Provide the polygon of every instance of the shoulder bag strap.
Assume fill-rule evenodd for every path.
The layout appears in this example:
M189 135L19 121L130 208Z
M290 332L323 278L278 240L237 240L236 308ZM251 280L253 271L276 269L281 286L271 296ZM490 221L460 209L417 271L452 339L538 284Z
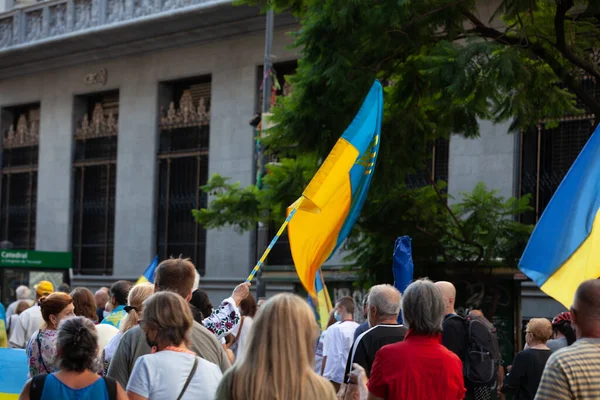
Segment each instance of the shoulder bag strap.
M116 400L117 398L117 385L116 381L112 378L105 376L103 379L105 383L107 389L109 400Z
M33 376L30 387L30 392L29 394L30 400L40 400L42 396L44 386L47 375L38 375L34 377Z
M49 375L51 373L48 369L44 362L42 353L41 342L41 329L38 333L36 341L37 342L38 350L39 353L38 358L45 370Z
M194 364L192 369L178 397L177 396L177 400L181 400L181 399L190 383L196 371L198 364L198 357L195 357Z

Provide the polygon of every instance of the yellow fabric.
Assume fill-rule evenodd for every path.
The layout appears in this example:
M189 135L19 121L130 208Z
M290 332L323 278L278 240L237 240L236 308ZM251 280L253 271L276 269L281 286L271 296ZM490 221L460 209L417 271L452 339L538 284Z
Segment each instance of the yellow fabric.
M574 254L542 285L541 290L561 303L567 308L572 305L575 293L578 287L584 280L600 278L600 212L597 212L594 221L590 234Z
M15 394L3 393L0 392L0 400L16 400L19 398L19 394Z
M357 149L346 140L341 137L336 144L309 184L303 192L304 199L299 210L317 213L328 203L333 196L337 195L339 189L344 185L349 182L349 175L348 173L356 161L359 154ZM294 219L299 218L295 215Z
M143 275L137 280L136 284L147 283L149 282L147 278Z
M6 328L4 320L0 320L0 348L7 348L8 346L8 341Z
M288 234L291 252L300 281L312 297L316 299L315 284L316 272L327 259L336 246L339 233L349 212L351 204L352 191L349 173L358 156L358 150L344 139L340 139L303 194L305 198L297 212L288 225Z

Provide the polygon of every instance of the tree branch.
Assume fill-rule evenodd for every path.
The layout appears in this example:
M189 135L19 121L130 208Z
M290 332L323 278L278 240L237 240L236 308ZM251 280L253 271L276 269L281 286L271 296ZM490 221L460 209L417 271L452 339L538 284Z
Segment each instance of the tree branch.
M593 64L581 59L572 53L566 42L565 35L565 22L566 14L574 5L574 0L556 0L557 6L554 22L556 38L556 42L555 46L566 59L574 65L582 69L598 80L600 80L600 73Z
M544 47L538 44L529 42L523 43L519 38L507 36L503 33L495 29L485 25L471 13L467 11L463 13L474 25L472 32L482 37L492 39L498 43L510 46L519 46L530 51L537 57L547 63L557 77L559 77L568 89L578 97L589 109L593 113L597 116L600 116L600 103L592 96L583 89L580 84L559 61L552 56Z

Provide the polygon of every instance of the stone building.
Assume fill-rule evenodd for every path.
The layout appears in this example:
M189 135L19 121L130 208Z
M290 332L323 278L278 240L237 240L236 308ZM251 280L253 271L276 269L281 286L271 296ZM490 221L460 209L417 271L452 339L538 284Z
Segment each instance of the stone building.
M214 301L227 294L233 285L245 279L255 260L254 234L239 234L230 229L205 231L191 219L190 210L205 205L208 199L198 188L215 172L246 185L252 183L255 175L254 132L248 121L258 108L264 48L264 17L257 8L233 5L231 0L54 0L39 2L0 0L0 127L1 137L0 240L11 240L15 248L73 252L73 284L94 287L119 279L136 279L153 256L184 255L193 258ZM473 140L457 137L436 144L432 170L436 177L447 180L449 193L456 197L482 181L505 197L534 193L536 212L527 219L534 223L590 133L591 115L565 121L550 133L541 128L532 135L508 135L508 124L481 123L481 137ZM287 47L292 41L286 34L296 24L290 15L276 15L274 38L275 68L279 77L293 69L297 55ZM285 251L276 252L272 263L281 265L269 272L269 292L294 289L293 270ZM523 310L546 308L545 315L550 317L559 306L528 285L524 290ZM342 263L339 257L332 261L336 295L351 293L350 277L334 268ZM363 294L353 293L359 302ZM590 80L590 90L598 90Z

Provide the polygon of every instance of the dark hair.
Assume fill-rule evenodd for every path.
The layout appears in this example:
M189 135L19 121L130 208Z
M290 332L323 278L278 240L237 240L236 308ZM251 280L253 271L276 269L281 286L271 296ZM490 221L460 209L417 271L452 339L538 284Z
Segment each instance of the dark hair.
M96 371L96 359L98 352L98 336L93 322L85 317L75 317L64 320L59 325L56 344L58 357L58 362L60 369L68 371L81 372L88 370Z
M346 310L346 312L350 314L354 314L355 304L353 299L349 296L346 296L339 299L338 299L336 303L338 303L343 306Z
M252 295L249 295L241 301L239 307L242 315L250 317L254 317L256 313L257 309L257 306L256 301Z
M190 295L193 287L196 274L195 266L193 264L189 259L177 258L173 258L162 261L157 268L155 274L155 293L163 291L168 291L176 293L185 299Z
M74 314L77 316L82 316L92 320L93 321L97 321L98 317L95 306L95 300L94 296L90 290L84 287L77 287L70 294L73 300L74 310Z
M127 300L128 294L130 290L133 285L130 281L121 280L116 282L111 286L110 291L110 295L115 298L116 303L119 305L127 305Z
M60 284L57 289L57 292L61 292L69 294L71 291L69 284L63 282L63 283Z
M62 292L55 292L41 298L40 298L39 302L42 315L44 320L48 325L50 322L50 315L57 315L64 310L67 306L73 302L70 295Z
M154 294L144 301L144 308L142 314L141 326L146 334L151 330L157 333L154 342L177 346L186 341L193 324L193 318L189 306L183 298L175 293L167 291L163 291Z
M189 303L196 308L202 315L205 318L211 315L213 310L213 306L210 300L208 295L203 289L197 289L192 293L192 297Z
M561 322L552 326L553 331L556 335L557 332L559 332L566 337L568 346L569 346L576 341L576 335L572 326L570 322L568 321L561 321Z

